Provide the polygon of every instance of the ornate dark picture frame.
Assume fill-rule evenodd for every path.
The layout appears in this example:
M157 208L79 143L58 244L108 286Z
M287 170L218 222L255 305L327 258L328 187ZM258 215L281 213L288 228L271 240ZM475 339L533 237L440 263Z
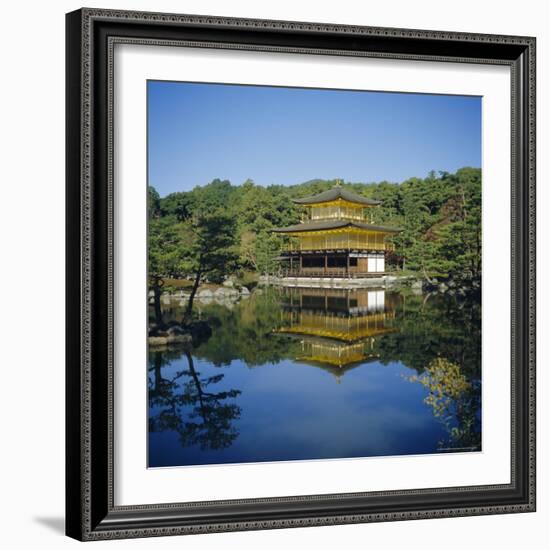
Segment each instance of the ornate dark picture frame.
M80 540L92 540L382 521L535 511L535 38L504 36L200 16L84 9L67 14L67 97L66 168L67 225L66 472L66 533ZM511 69L512 233L511 263L512 267L512 333L511 484L502 485L322 495L226 501L139 505L124 508L113 505L113 368L113 173L113 47L115 43L165 44L314 54L508 65Z

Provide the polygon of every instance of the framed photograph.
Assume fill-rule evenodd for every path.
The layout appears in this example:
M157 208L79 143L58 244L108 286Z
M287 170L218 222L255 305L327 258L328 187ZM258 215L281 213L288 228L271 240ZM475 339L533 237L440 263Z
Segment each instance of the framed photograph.
M535 38L184 15L85 9L67 14L67 536L92 540L535 511Z

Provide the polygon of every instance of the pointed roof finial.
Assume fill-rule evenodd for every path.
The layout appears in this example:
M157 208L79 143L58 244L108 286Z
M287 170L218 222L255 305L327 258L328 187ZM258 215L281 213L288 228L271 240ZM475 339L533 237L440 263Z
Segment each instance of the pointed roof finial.
M336 187L341 187L342 183L343 183L341 179L336 179L335 186Z

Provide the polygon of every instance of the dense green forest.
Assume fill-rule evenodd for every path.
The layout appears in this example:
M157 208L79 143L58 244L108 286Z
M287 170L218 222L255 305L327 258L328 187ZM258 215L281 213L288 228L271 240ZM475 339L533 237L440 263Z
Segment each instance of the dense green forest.
M194 281L193 295L200 283L206 280L219 283L228 274L242 275L249 272L273 274L277 271L277 258L283 238L272 233L270 229L299 222L304 211L290 200L330 189L337 181L317 179L293 186L276 185L260 186L249 180L238 186L226 180L216 180L187 192L176 192L161 198L154 187L149 187L148 207L149 223L149 272L151 289L159 294L164 278L188 278ZM399 183L385 181L377 183L343 183L344 187L370 198L383 201L383 206L374 209L374 222L403 228L402 232L393 238L395 249L388 261L389 269L411 271L431 283L450 278L463 282L479 279L481 274L481 169L465 167L454 173L432 172L425 178L411 178Z

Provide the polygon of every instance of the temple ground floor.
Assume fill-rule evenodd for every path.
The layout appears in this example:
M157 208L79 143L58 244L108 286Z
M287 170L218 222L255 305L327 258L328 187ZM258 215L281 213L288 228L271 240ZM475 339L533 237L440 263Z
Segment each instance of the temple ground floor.
M385 274L385 253L380 251L348 251L327 250L323 251L304 251L290 252L280 257L280 277L309 277L346 278L379 277Z

